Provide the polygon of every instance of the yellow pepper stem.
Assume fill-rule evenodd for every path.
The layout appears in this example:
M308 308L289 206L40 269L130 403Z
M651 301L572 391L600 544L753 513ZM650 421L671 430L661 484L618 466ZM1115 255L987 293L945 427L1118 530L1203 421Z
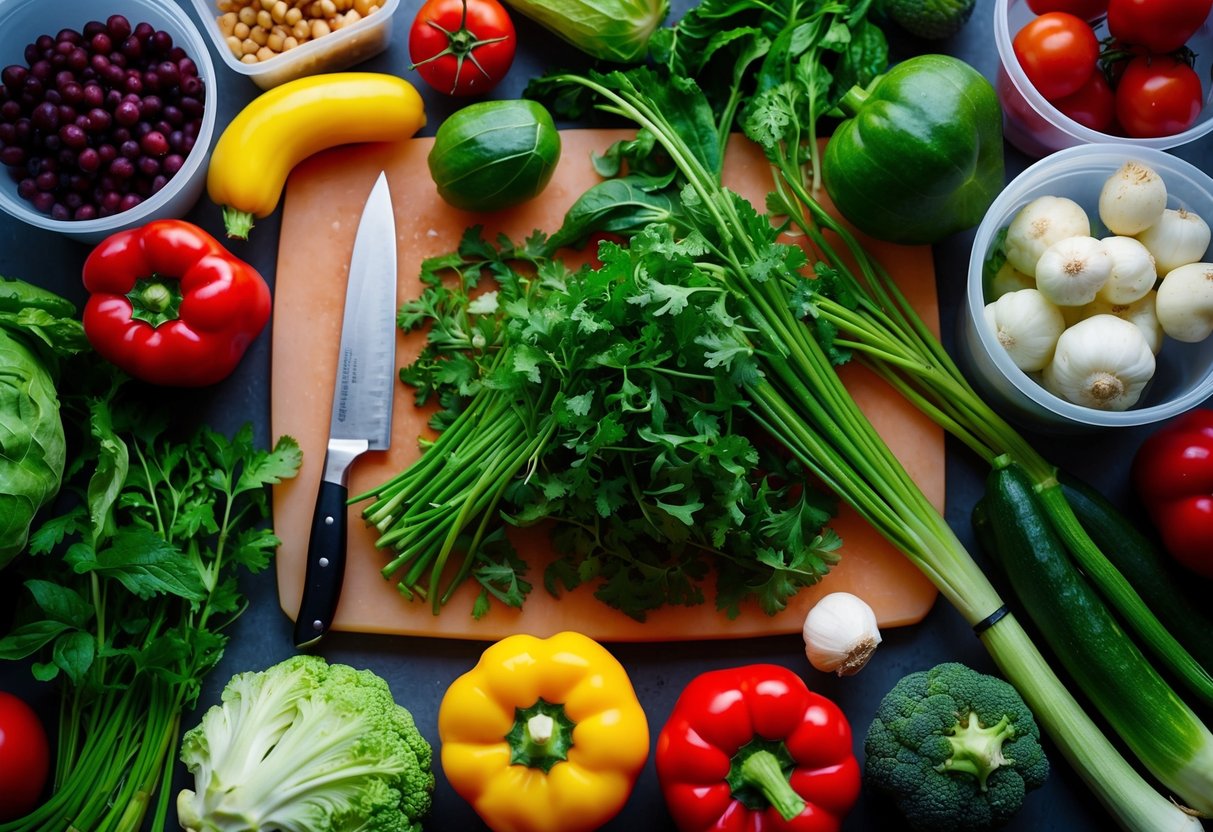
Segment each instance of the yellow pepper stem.
M528 708L516 708L514 724L505 739L510 749L510 763L539 769L546 773L556 764L567 759L568 751L573 745L573 730L576 726L565 713L563 704L550 703L541 698Z

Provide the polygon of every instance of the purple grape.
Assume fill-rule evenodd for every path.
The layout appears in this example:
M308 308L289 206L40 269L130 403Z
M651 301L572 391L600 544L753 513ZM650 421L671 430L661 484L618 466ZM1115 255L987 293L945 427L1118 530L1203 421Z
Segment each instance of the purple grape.
M119 124L129 126L134 125L140 119L140 112L137 104L128 100L124 100L115 108L113 114L115 121Z
M114 38L119 40L124 39L129 36L132 30L131 25L125 16L116 14L109 17L106 22L106 27L110 35Z
M77 157L77 164L82 172L92 173L98 170L101 165L101 156L99 150L94 148L86 148L81 150Z

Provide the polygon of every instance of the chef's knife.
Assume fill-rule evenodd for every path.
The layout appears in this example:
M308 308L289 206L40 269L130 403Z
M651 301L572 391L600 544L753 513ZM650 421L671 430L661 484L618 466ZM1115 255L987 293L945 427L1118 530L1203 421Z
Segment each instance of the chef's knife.
M346 526L349 468L357 457L367 450L386 450L390 443L395 370L397 265L395 224L387 178L381 171L366 202L359 223L350 262L327 447L308 545L304 588L294 631L295 646L302 648L317 642L331 627L343 584L346 556Z

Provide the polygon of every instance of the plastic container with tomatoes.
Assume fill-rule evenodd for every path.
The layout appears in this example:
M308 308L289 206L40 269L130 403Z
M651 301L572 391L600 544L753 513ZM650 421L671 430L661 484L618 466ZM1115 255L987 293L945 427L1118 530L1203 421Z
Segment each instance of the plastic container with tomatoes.
M1004 113L1004 130L1007 140L1029 156L1041 157L1066 147L1118 140L1134 146L1168 149L1186 144L1213 131L1213 84L1207 82L1213 70L1213 24L1207 12L1213 0L1166 3L1176 14L1166 21L1148 0L994 0L994 31L1001 62L996 85ZM1091 66L1090 39L1072 25L1084 21L1097 43L1129 31L1137 43L1127 50L1143 54L1163 50L1146 58L1131 57L1120 66L1116 90ZM1196 55L1191 68L1164 54L1178 39ZM1067 26L1046 27L1037 21L1061 11L1074 17ZM1071 91L1056 86L1075 83L1074 78L1084 80ZM1020 40L1017 56L1016 38L1027 26L1029 30ZM1038 41L1026 43L1035 28ZM1030 60L1020 63L1025 51L1031 51ZM1033 82L1032 76L1047 89L1042 92ZM1058 40L1072 48L1054 48ZM1083 67L1094 69L1084 79Z

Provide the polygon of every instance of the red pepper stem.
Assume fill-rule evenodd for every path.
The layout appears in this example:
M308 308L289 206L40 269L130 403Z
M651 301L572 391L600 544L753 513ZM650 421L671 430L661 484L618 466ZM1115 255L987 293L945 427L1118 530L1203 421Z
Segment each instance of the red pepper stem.
M791 820L803 812L806 807L804 799L793 790L781 767L779 760L770 750L759 750L747 757L741 767L741 774L744 782L760 790L763 795L785 820Z

